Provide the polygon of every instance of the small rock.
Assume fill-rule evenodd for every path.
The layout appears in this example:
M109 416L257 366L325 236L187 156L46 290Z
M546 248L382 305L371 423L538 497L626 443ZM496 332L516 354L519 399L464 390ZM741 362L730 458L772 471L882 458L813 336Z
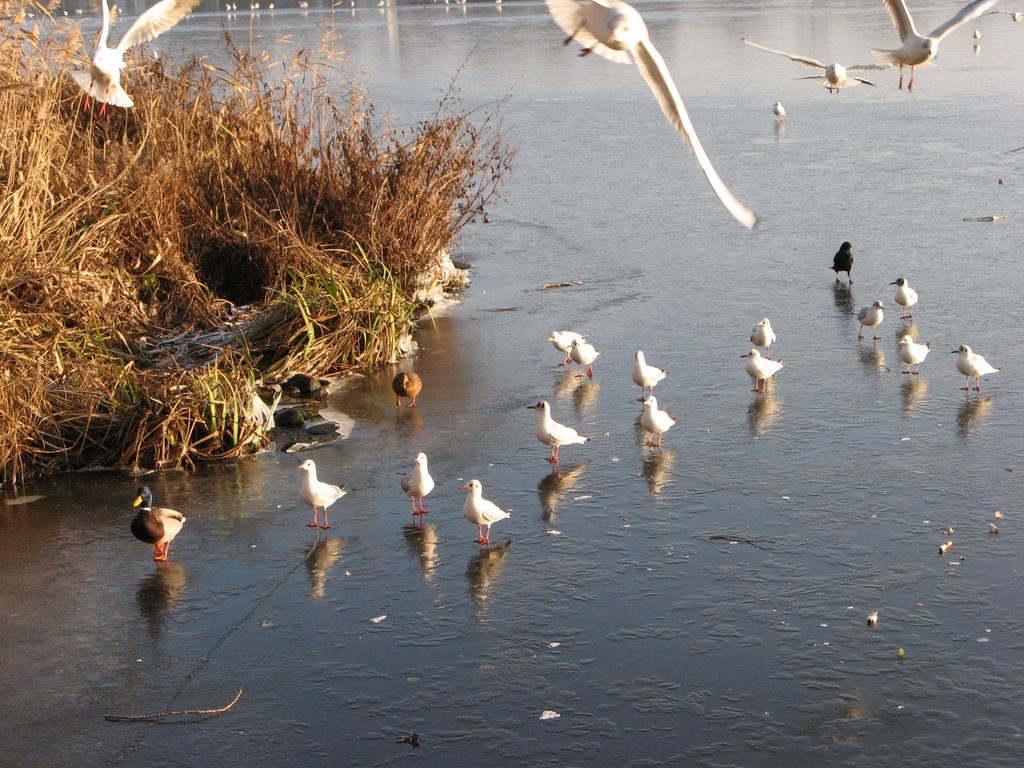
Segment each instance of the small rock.
M322 436L335 434L337 431L337 424L331 421L320 419L305 424L303 429L306 434L312 436Z

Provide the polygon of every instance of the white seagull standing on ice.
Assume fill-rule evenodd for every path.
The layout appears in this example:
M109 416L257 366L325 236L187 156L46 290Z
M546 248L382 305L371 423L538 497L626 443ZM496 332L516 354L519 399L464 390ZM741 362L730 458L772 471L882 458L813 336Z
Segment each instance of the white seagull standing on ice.
M650 40L645 23L635 8L621 0L546 0L548 9L557 24L568 35L565 45L575 39L584 46L580 56L594 52L614 62L629 64L631 58L657 99L664 114L688 144L709 183L723 205L736 220L749 229L757 223L756 215L735 197L718 175L699 141L679 93L663 59Z
M750 338L751 343L756 347L764 347L766 357L771 360L770 351L770 347L777 339L776 335L771 326L769 319L766 317L760 319L755 325L752 331Z
M982 355L975 353L968 345L961 345L957 350L953 350L951 354L957 354L956 366L959 372L965 376L965 386L961 387L962 390L969 390L970 378L975 377L975 391L980 391L980 380L981 376L1001 371L988 363Z
M475 543L482 544L489 544L490 528L494 523L510 517L510 513L502 509L492 502L482 497L482 485L478 479L473 479L458 489L468 491L463 512L466 519L478 527L478 537ZM487 536L483 535L482 527L487 527Z
M838 93L842 87L851 87L861 83L873 86L874 84L862 78L848 75L849 72L874 71L889 69L889 65L875 64L864 64L847 66L837 63L826 64L811 57L788 53L755 43L745 38L740 38L743 42L755 48L782 56L794 62L809 68L823 70L823 75L814 76L799 79L813 79L818 81L831 92Z
M550 343L558 350L566 354L563 361L560 365L567 365L570 361L569 350L574 340L581 342L585 340L586 336L572 331L556 331L551 333L547 340Z
M551 447L551 453L547 460L552 463L558 463L560 445L581 444L586 443L590 438L581 435L574 429L554 421L551 416L549 404L545 401L540 401L536 404L526 407L537 411L537 416L534 433L536 438L543 444Z
M998 0L976 0L963 8L952 18L937 27L927 36L918 33L904 0L884 0L891 18L899 33L902 45L898 50L873 50L878 60L900 68L899 89L903 88L903 66L909 66L911 71L908 92L913 90L915 67L931 62L936 55L939 42L951 32L968 21L981 15L995 4Z
M111 48L107 44L111 21L111 15L106 0L100 0L102 27L89 70L80 70L71 72L72 77L87 95L85 107L88 107L89 97L101 103L100 113L105 114L107 104L130 109L134 103L120 85L121 70L124 66L124 54L128 48L150 40L171 28L190 12L199 0L162 0L143 13L126 32L115 47Z
M327 484L318 480L315 463L311 460L307 460L298 466L305 473L300 486L299 495L301 500L312 507L313 513L313 522L308 524L307 527L317 527L318 512L317 507L323 508L324 522L319 527L326 529L331 528L328 519L327 508L339 499L348 493L349 488Z
M884 306L882 301L877 300L871 305L860 309L858 315L858 319L860 326L857 339L863 339L864 335L863 330L865 326L869 327L873 329L873 339L877 340L881 338L876 331L877 327L883 320L884 314L883 310Z
M668 375L666 371L646 363L644 353L638 350L635 354L635 360L632 372L632 379L635 384L642 387L642 397L645 389L650 389L653 396L653 387Z
M930 343L916 343L910 335L904 335L899 342L899 354L901 359L906 366L903 374L920 374L920 365L926 358L930 350ZM916 366L916 370L911 369Z
M784 107L780 101L776 101L773 105L772 110L774 116L777 122L782 122L786 115L786 111Z
M901 315L901 319L912 319L913 315L913 306L918 302L918 293L912 288L904 277L900 277L889 285L896 285L895 302L899 305L904 308L904 314Z
M401 481L401 488L411 498L413 516L428 514L429 510L423 507L423 498L433 490L435 484L428 470L428 460L425 453L419 452L415 458L413 471L408 475L404 476Z
M665 411L659 409L656 397L652 394L643 400L644 411L640 421L642 428L650 434L648 445L661 447L663 436L677 421L676 417L670 415ZM654 434L658 434L658 443L654 443Z
M587 367L586 376L593 376L592 364L601 353L592 345L580 339L573 339L569 351L569 355L571 360L580 366L580 370L577 376L580 377L584 376L583 367Z
M764 358L756 348L741 357L749 359L743 369L754 379L755 385L752 391L762 393L766 392L767 380L776 374L783 366L783 362Z

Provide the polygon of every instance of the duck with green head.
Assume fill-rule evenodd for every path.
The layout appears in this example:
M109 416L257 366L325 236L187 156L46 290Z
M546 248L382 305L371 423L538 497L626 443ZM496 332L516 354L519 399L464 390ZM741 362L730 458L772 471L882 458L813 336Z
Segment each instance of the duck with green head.
M172 509L153 506L152 493L149 487L143 486L138 489L136 498L133 503L133 507L143 506L132 521L130 528L133 535L142 542L153 545L154 561L164 561L168 559L170 543L181 530L186 519L180 512Z

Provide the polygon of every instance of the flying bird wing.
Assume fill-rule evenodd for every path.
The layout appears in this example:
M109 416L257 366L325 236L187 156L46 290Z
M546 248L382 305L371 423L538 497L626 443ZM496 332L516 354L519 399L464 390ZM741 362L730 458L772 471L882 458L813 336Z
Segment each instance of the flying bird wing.
M891 65L887 64L859 64L846 67L847 72L870 71L879 71L891 69Z
M117 48L123 52L129 48L152 39L171 28L187 15L198 2L198 0L161 0L140 16L132 25L118 43Z
M904 0L884 0L886 7L895 26L900 36L901 41L905 41L910 36L918 36L917 32Z
M998 0L976 0L966 6L956 15L933 30L930 36L940 40L954 30L968 21L981 15L995 4Z
M813 58L789 53L755 43L745 38L741 38L742 41L755 48L781 56L810 68L825 69L827 65Z
M649 41L641 41L633 51L636 65L656 97L664 114L687 142L707 180L723 205L736 220L748 229L756 224L757 216L735 197L718 175L700 142L665 63L660 54Z

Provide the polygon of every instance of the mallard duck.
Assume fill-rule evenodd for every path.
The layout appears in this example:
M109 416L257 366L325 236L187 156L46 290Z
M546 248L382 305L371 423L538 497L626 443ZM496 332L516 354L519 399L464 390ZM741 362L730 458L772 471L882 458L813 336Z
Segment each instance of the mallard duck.
M416 407L416 398L422 388L422 380L415 372L400 372L394 378L392 382L392 388L396 395L396 405L402 405L401 397L409 397L411 400L407 407Z
M318 481L315 463L311 460L306 460L297 467L305 473L298 492L301 500L313 508L313 521L306 527L317 527L318 514L317 507L323 508L324 522L319 527L326 529L331 527L328 521L327 508L340 498L347 494L349 489L343 486L337 486Z
M164 561L168 559L170 543L181 530L186 519L180 512L172 509L153 506L152 493L149 487L143 486L138 489L133 507L144 506L132 521L130 528L133 535L140 541L154 546L154 561Z

